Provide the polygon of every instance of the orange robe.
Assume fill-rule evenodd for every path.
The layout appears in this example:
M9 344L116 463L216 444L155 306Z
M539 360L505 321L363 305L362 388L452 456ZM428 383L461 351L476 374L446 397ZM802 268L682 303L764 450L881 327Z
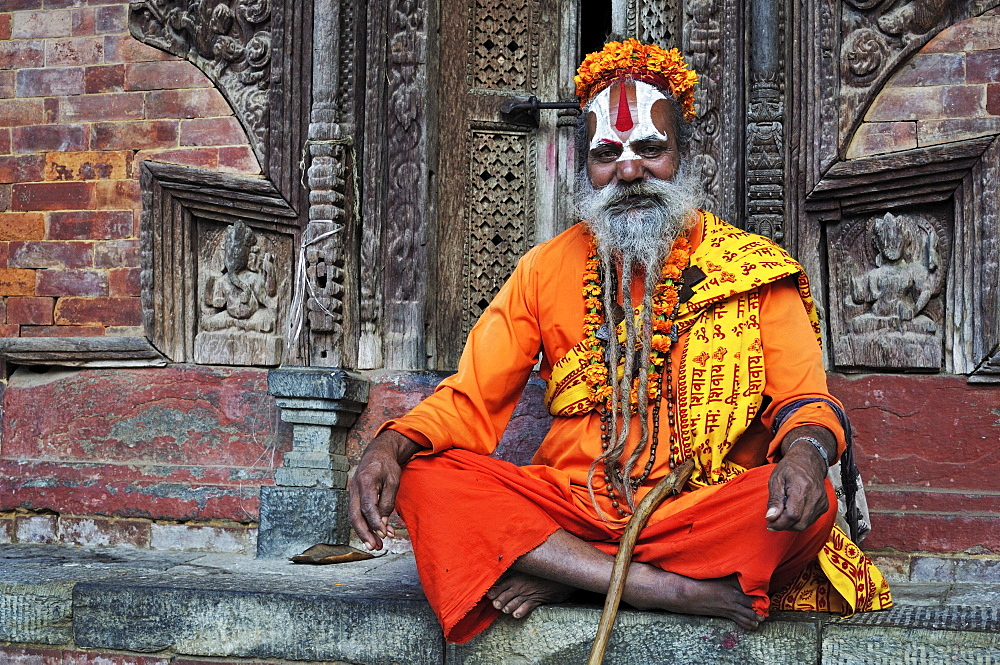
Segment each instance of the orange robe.
M404 417L385 424L427 448L431 458L413 460L404 471L397 505L410 530L423 587L451 642L466 641L498 615L482 596L514 559L540 544L560 526L612 553L629 517L619 517L605 494L596 494L607 521L602 521L592 505L586 484L590 464L601 453L600 420L594 411L581 416L557 417L530 464L513 473L496 461L474 462L477 456L441 452L456 449L487 456L494 451L540 354L540 376L547 381L553 365L583 338L582 277L590 243L584 224L578 224L554 239L530 249L471 332L456 375L443 380L435 392ZM766 615L775 570L786 584L820 548L830 531L836 501L831 499L831 511L805 534L767 532L764 516L770 467L725 483L700 488L663 503L650 519L635 560L653 562L671 572L704 579L738 573L745 592L755 597L755 609ZM764 392L771 400L727 454L726 459L751 470L778 458L780 442L787 430L806 424L824 426L836 435L840 454L845 445L838 418L826 403L809 404L789 418L775 436L770 431L775 415L787 403L810 396L836 401L828 394L821 353L793 277L759 287L761 336L766 374ZM686 524L699 523L711 537L697 543L698 567L677 562L675 523L679 519ZM666 452L658 453L651 473L636 493L636 503L670 470ZM677 380L687 333L671 349L672 376ZM669 428L666 407L660 413L661 450L667 447ZM511 490L503 498L486 478L491 473ZM696 253L704 229L700 225L690 237ZM637 442L639 426L634 425L626 456ZM633 302L640 302L641 284L633 284ZM643 470L648 456L642 455L634 468ZM527 509L522 499L542 507L540 511ZM478 485L488 485L493 489L477 492Z

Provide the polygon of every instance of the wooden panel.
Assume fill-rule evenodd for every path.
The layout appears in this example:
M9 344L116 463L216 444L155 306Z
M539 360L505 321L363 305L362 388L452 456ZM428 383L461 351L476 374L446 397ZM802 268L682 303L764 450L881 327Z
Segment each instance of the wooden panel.
M560 131L565 134L564 144L571 139L571 130L559 129L556 113L545 114L537 131L502 123L498 106L507 97L535 95L546 100L568 96L570 89L563 60L565 51L574 51L575 34L568 47L562 44L560 0L445 0L441 6L439 123L437 127L437 221L435 232L437 259L433 276L434 290L429 300L435 332L428 344L429 367L443 369L455 368L468 330L514 268L517 260L535 239L546 239L566 225L556 217L561 209L552 204L567 162L554 156L560 152Z

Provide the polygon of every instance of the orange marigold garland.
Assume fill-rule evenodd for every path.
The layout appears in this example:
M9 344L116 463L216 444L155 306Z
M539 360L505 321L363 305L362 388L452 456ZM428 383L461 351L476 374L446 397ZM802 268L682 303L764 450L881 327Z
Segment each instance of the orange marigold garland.
M580 99L582 107L601 91L616 80L627 79L639 80L669 91L671 95L680 105L686 119L690 121L695 117L694 98L694 87L698 81L698 74L688 67L683 57L676 48L665 50L653 44L643 44L634 38L621 42L609 42L602 51L588 54L581 64L575 77L576 93Z
M687 237L682 236L677 238L662 268L660 280L654 292L652 304L653 311L652 316L653 332L648 371L648 399L655 405L661 396L662 383L660 377L672 344L676 336L674 322L679 304L678 284L683 270L687 265L691 250ZM601 297L603 290L596 242L591 238L589 254L585 267L583 292L585 308L583 332L588 343L585 357L589 363L584 372L586 382L590 390L590 400L593 407L607 406L613 393L605 360L604 343L597 334L604 320ZM638 376L630 394L630 401L633 411L638 407ZM609 330L609 336L615 339L616 333Z

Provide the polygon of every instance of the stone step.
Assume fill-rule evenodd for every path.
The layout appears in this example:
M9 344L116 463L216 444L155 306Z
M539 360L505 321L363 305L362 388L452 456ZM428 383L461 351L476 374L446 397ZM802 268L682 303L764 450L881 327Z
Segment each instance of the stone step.
M0 545L0 662L36 662L21 658L25 649L106 654L146 654L148 662L180 662L189 658L250 659L256 664L278 661L332 662L371 665L504 665L585 663L601 611L597 605L565 604L540 608L523 622L503 617L487 632L465 645L446 644L419 587L412 555L390 555L369 561L318 567L234 555L164 552L118 548L69 548L39 545ZM988 663L1000 661L1000 584L951 581L894 582L897 608L845 619L812 613L778 613L749 634L725 620L622 609L605 663L612 664L802 664ZM133 662L120 656L107 662Z

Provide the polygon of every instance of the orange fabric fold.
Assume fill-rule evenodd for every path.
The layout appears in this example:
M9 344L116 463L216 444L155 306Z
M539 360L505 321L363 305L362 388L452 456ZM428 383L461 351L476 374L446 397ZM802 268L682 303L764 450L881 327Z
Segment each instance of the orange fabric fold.
M410 530L421 584L449 642L464 643L489 626L500 615L484 594L517 558L541 544L559 527L614 556L624 529L600 520L569 496L569 489L545 481L514 464L462 450L453 450L414 459L404 469L396 504ZM753 597L755 610L766 617L770 607L770 593L789 584L825 544L834 519L836 502L829 482L827 486L831 509L804 532L769 532L765 518L771 465L747 471L727 484L696 490L663 504L639 536L632 558L693 579L713 579L736 574L745 593Z

